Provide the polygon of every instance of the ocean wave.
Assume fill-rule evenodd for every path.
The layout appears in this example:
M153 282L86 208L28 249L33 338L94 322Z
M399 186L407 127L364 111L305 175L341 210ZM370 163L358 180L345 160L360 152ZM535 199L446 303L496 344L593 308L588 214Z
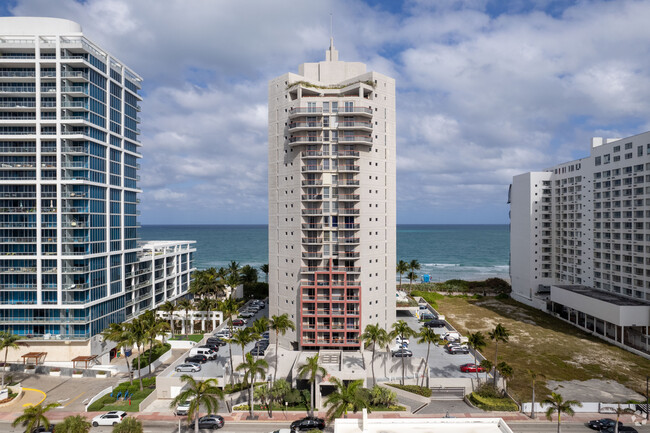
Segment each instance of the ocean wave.
M456 264L438 263L426 263L421 265L421 266L432 267L454 267L463 266L460 264Z

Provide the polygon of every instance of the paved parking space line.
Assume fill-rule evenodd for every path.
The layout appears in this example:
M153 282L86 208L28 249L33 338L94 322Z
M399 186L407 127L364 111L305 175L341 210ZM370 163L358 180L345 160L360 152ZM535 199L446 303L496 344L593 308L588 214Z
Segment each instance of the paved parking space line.
M86 393L85 391L75 397L64 405L62 406L65 407L66 407L73 402Z

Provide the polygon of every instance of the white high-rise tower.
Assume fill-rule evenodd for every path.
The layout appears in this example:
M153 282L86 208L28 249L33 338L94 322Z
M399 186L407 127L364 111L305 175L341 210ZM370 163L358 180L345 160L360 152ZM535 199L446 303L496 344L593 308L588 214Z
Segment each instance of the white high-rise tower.
M288 73L269 82L269 251L270 315L287 314L296 325L296 333L287 334L286 339L305 349L314 348L356 349L360 347L359 335L367 324L376 323L388 329L395 319L396 205L396 124L394 79L375 72L367 72L364 63L340 61L332 41L324 62L300 64L298 74Z

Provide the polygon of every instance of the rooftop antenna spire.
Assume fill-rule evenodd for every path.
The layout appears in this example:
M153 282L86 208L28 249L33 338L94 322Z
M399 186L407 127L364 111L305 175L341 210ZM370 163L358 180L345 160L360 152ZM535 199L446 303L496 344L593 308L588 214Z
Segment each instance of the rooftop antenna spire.
M335 49L333 41L333 20L332 13L330 13L330 45L328 50L326 50L326 60L329 61L338 61L338 51Z
M333 17L331 12L330 15L330 49L333 49Z

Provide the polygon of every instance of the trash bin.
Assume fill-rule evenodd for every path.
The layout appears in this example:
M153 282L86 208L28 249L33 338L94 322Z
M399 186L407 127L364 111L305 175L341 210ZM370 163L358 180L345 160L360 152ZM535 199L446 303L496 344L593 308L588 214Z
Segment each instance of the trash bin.
M130 357L132 353L132 350L130 349L125 349L125 356Z

